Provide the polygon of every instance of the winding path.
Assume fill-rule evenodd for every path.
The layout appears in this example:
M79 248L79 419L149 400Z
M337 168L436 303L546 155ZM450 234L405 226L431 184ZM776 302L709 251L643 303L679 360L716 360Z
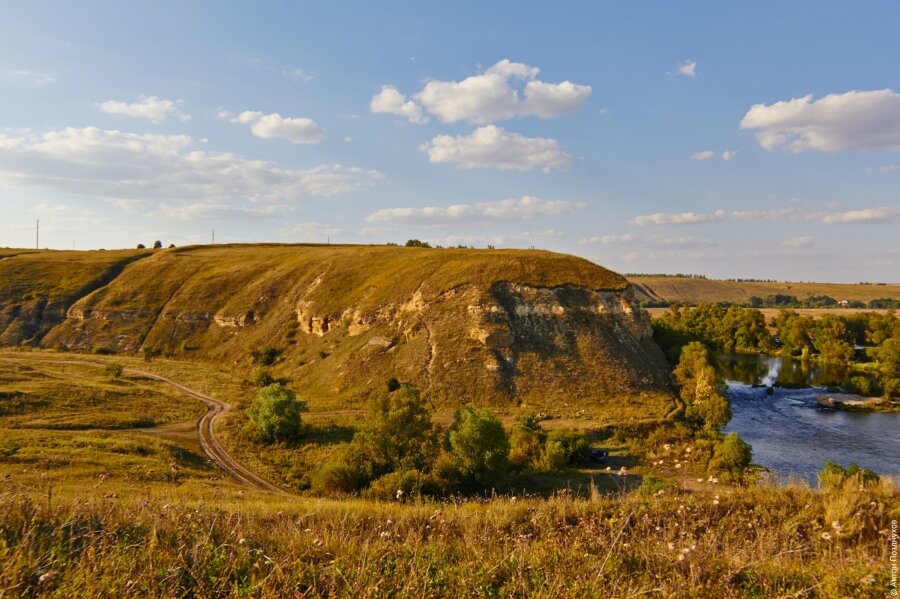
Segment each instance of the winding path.
M222 448L214 434L214 422L221 415L227 412L231 408L228 404L196 391L168 378L149 372L126 367L125 372L146 377L169 385L177 389L186 395L202 402L209 408L198 422L198 432L200 445L204 452L213 463L237 480L251 487L277 493L286 493L283 489L279 488L243 466Z

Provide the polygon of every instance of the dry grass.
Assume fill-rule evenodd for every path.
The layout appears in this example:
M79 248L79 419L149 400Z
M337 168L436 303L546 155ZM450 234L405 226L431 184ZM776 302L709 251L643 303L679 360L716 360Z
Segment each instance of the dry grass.
M672 277L632 277L629 281L634 285L639 300L663 300L674 303L685 303L691 305L702 303L728 302L741 303L747 302L751 296L763 297L778 294L792 295L800 299L816 295L827 295L837 300L857 300L865 302L880 298L900 298L900 284L851 284L792 282L758 283Z

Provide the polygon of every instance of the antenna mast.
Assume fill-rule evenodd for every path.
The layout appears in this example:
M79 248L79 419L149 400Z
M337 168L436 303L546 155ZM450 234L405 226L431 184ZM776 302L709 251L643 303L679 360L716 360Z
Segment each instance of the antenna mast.
M37 219L36 224L36 244L35 246L36 250L39 249L39 219Z

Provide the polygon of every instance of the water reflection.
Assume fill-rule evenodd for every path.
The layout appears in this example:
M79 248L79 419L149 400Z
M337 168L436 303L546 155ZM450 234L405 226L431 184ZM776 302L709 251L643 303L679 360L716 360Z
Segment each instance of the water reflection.
M718 367L724 379L748 384L781 385L792 387L840 385L850 379L851 374L850 369L832 365L824 365L811 361L805 361L788 357L776 357L764 355L730 354L717 354L716 358ZM852 377L861 376L869 378L866 374L853 373Z

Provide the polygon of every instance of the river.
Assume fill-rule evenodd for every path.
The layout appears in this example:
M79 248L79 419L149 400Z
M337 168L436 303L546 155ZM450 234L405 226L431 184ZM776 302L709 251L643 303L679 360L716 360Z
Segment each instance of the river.
M804 366L797 361L765 356L727 355L717 355L718 365L728 385L727 394L731 403L733 417L723 432L736 432L753 447L753 462L774 471L781 480L797 476L814 485L826 460L845 466L855 463L882 474L899 475L900 468L900 413L852 413L821 408L814 399L826 390L814 385L840 380L840 373ZM778 383L813 385L805 388L779 388ZM752 386L775 383L771 396L766 387Z

